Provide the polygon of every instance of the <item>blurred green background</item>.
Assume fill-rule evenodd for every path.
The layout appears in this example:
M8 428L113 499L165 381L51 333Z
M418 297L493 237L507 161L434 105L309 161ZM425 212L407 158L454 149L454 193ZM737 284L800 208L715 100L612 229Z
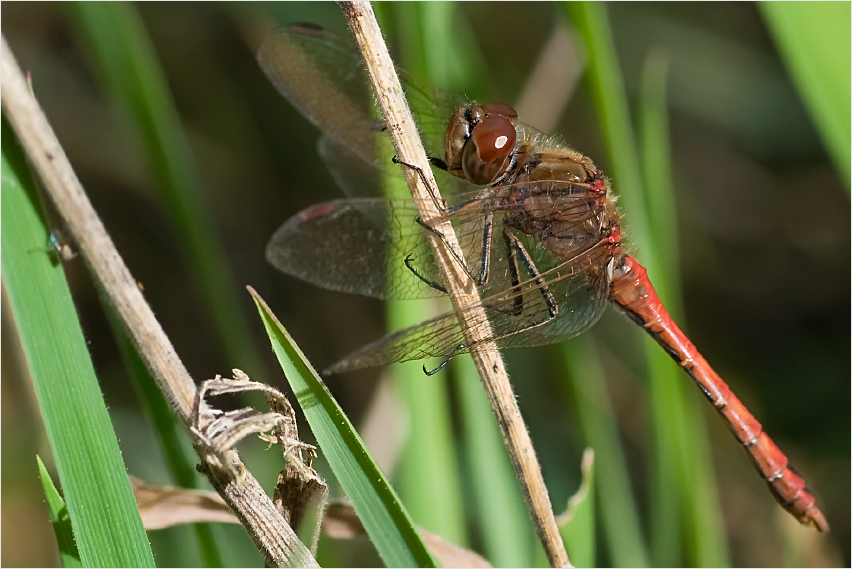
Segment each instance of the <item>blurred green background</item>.
M756 5L749 3L619 3L607 7L629 103L634 111L649 54L667 64L673 195L677 226L663 228L677 244L685 327L693 342L759 419L811 485L833 529L826 537L797 526L773 501L730 436L695 387L685 387L687 399L697 401L692 419L706 422L721 515L731 563L738 566L850 565L850 518L850 213L848 172L839 175ZM284 385L244 285L252 285L267 301L318 369L384 333L383 305L377 301L322 290L276 272L263 260L264 245L279 224L306 206L341 195L315 153L316 131L275 92L256 64L253 51L265 33L280 23L310 21L346 34L340 10L332 3L147 3L134 6L178 113L157 117L170 128L184 129L187 145L164 149L165 159L152 158L120 92L128 87L108 78L96 52L98 23L75 4L3 3L2 30L23 69L31 71L34 90L98 212L182 358L197 381L239 366L255 380ZM460 49L445 57L447 81L473 99L505 101L530 110L523 119L563 138L612 173L604 132L582 70L586 57L562 5L549 3L441 4L444 32ZM4 317L2 409L2 565L54 565L59 561L36 473L35 452L50 461L35 401L16 360L13 325ZM577 486L581 453L588 444L577 423L577 399L568 388L558 347L545 347L504 354L558 511ZM596 346L617 424L645 541L651 542L652 446L648 386L637 328L611 310L578 346ZM83 264L78 259L65 266L129 472L151 483L171 483ZM329 387L357 426L368 422L381 369L329 379ZM200 208L174 214L160 190L162 161L182 160ZM424 15L417 6L381 6L389 43L401 61L418 58L404 47ZM151 533L159 565L198 564L186 528ZM324 541L324 564L371 565L378 563L367 542ZM246 463L271 493L281 456L262 452L265 445L246 443ZM225 247L225 274L186 261L187 239ZM226 564L262 564L240 527L227 528ZM405 436L393 425L364 436L385 467L395 462L395 440ZM462 489L476 488L461 446L455 450ZM236 315L209 303L217 287L237 300ZM565 56L553 65L540 57L550 42L566 41ZM599 537L598 565L619 564L611 544ZM461 429L458 388L450 380L448 394L455 429ZM481 551L481 529L469 518L468 545ZM699 559L687 545L672 564L694 564ZM442 38L426 34L420 41L439 54ZM173 228L191 226L186 217L203 219L202 230ZM531 83L532 69L539 64L545 80ZM650 564L664 564L650 543ZM622 203L629 237L632 212ZM466 512L472 499L464 491L459 498ZM645 245L639 241L632 249L641 261ZM225 344L227 323L237 340ZM847 40L836 49L849 54L847 9ZM553 39L568 24L567 40ZM849 86L849 71L836 81Z

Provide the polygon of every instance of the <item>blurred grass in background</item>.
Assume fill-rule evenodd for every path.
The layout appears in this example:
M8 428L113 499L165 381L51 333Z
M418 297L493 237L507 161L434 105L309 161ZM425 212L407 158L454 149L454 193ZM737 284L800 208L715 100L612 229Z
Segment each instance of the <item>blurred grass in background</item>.
M719 502L696 496L722 520L734 566L849 565L849 299L850 219L848 170L839 178L808 106L793 81L757 6L750 4L609 4L606 10L635 130L639 133L639 102L652 52L667 61L669 141L675 227L650 212L650 229L676 243L675 251L662 252L646 236L626 180L621 181L588 76L561 100L549 100L550 89L540 89L542 106L567 106L553 129L612 176L637 258L676 256L679 267L663 266L682 282L683 309L690 338L757 416L810 483L833 527L827 538L800 527L775 504L728 433L695 387L682 387L692 421L706 419L707 434ZM198 381L260 359L252 379L284 385L242 284L251 284L263 295L316 367L323 367L384 332L381 302L328 292L277 273L262 259L265 243L280 223L307 205L341 196L314 152L317 133L270 86L254 61L254 49L264 33L279 23L310 21L347 33L334 4L142 4L134 7L163 75L157 88L174 99L164 128L185 129L184 168L195 168L201 210L175 215L158 193L163 180L118 92L134 89L131 79L108 90L101 85L92 50L97 29L82 25L74 5L5 3L3 31L23 68L32 72L34 89L99 213L191 373ZM684 537L659 546L656 511L672 496L660 495L658 476L682 476L682 472L660 471L654 437L641 331L612 311L588 335L569 344L573 364L609 402L614 420L603 440L587 433L579 388L565 389L562 355L555 347L505 353L557 512L578 487L580 459L585 446L620 445L617 471L630 514L609 512L600 493L598 564L699 564L701 544ZM568 21L559 4L437 4L435 8L382 5L389 43L406 66L448 73L429 80L477 99L516 102L555 26ZM58 560L32 456L37 451L53 467L30 391L7 357L3 370L3 565L52 565ZM486 483L505 486L505 466L473 443L474 415L466 391L449 378L450 405L444 428L459 456L446 462L462 491L463 509L436 502L421 522L440 534L443 519L454 537L465 534L471 546L498 563L533 561L526 520L510 515L512 547L501 553L494 538L502 528L476 491ZM151 483L172 483L81 262L71 261L66 270L129 472ZM244 318L257 356L221 349L223 324L205 302L204 273L189 252L183 232L212 235L231 273L220 282ZM331 390L356 425L363 423L380 369L330 379ZM204 562L186 543L194 539L186 527L151 533L158 565L196 565ZM320 563L340 565L378 564L368 543L325 539L320 545ZM260 563L241 527L218 528L226 565ZM271 488L281 466L277 453L262 453L264 445L247 443L243 454L254 474ZM846 36L834 49L847 55L846 76L822 78L849 91L848 6ZM686 535L695 530L694 520L675 503L676 529ZM618 552L618 533L639 542L631 555ZM604 463L595 466L597 492L604 492ZM375 454L392 445L378 438L366 441ZM433 59L422 68L414 59L425 50ZM500 492L511 512L513 485ZM599 355L599 360L577 360L586 349ZM673 381L689 382L677 369ZM11 333L2 348L9 355ZM641 182L651 191L654 177ZM801 29L802 38L820 34Z

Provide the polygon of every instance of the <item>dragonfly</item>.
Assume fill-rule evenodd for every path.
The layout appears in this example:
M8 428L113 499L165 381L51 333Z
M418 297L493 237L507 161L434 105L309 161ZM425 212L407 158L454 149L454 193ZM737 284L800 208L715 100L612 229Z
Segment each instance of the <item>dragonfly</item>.
M559 137L549 136L520 121L512 106L498 103L481 104L434 88L399 69L400 78L417 117L419 129L444 198L431 197L452 223L459 243L455 250L446 237L421 219L412 198L380 197L383 189L402 181L401 168L393 163L384 125L375 112L361 59L354 45L314 25L298 25L273 31L260 45L257 56L260 66L277 90L322 132L317 148L333 177L350 197L317 204L294 215L275 232L266 249L267 260L277 269L324 288L385 299L407 299L446 295L446 286L435 265L427 235L434 233L480 292L479 313L485 314L492 333L487 337L501 349L551 344L576 336L591 327L610 303L647 331L701 389L745 451L778 503L801 522L825 533L829 525L806 484L759 423L669 316L647 275L646 269L625 250L620 227L620 212L609 180L590 158L568 147ZM444 358L436 372L450 359L471 349L456 313L449 312L366 345L328 368L333 373L433 357ZM467 326L485 325L474 318Z

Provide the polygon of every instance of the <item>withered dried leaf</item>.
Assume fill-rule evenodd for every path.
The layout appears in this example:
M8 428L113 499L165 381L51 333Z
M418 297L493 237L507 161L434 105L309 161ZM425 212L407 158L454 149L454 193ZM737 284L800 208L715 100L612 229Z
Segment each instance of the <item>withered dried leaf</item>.
M167 486L150 485L135 477L130 476L131 486L146 530L162 529L180 524L204 522L215 522L241 524L239 519L233 514L220 496L215 492Z

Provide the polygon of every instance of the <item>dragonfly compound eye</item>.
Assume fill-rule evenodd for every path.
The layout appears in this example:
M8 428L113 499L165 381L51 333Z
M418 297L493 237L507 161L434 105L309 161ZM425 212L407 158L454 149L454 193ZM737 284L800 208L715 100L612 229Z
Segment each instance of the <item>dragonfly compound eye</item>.
M475 184L482 185L491 183L499 177L510 165L510 158L515 146L516 136L515 128L508 118L502 115L493 114L487 116L475 125L464 147L462 159L462 168L466 178Z
M481 105L481 107L487 115L500 115L509 119L517 118L517 113L514 108L507 104L501 103L488 103Z

